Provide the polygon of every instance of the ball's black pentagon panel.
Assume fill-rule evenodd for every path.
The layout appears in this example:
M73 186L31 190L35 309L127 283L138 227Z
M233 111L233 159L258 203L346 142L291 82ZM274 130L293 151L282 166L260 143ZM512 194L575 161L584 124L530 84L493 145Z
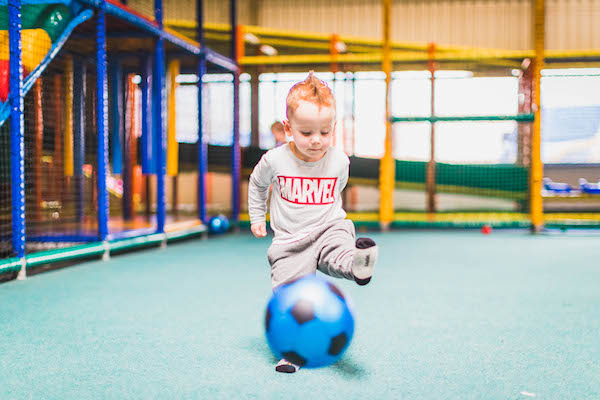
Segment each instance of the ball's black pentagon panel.
M330 346L328 352L328 354L333 355L338 355L344 348L348 340L346 333L342 333L332 338Z
M271 317L271 313L269 308L267 306L265 317L265 329L268 333L269 330Z
M283 352L282 354L285 359L290 362L296 365L301 366L305 366L307 362L308 361L297 353L292 351L290 352Z
M304 299L300 299L294 306L291 311L292 315L299 325L303 324L314 319L314 308L311 302Z
M335 285L330 282L327 282L328 285L330 290L337 295L340 299L345 300L345 298L343 294Z

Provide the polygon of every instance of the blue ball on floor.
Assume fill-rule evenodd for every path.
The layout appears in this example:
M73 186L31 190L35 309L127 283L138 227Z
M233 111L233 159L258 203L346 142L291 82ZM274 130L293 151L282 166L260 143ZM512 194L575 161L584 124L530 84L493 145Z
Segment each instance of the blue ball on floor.
M330 365L340 359L349 346L354 332L354 320L353 313L348 305L349 299L332 283L315 275L309 275L276 289L267 305L265 319L265 328L268 344L276 357L285 359L302 367L312 368Z
M221 234L227 232L230 226L229 220L226 216L219 214L221 215L214 216L209 220L208 227L210 233L217 234Z

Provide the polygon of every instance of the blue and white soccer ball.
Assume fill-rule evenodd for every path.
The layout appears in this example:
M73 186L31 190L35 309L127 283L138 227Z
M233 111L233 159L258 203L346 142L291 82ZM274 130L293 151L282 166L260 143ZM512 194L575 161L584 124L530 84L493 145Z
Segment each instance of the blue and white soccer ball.
M209 232L213 234L221 234L227 232L230 226L229 219L225 216L221 214L214 216L209 220L208 225Z
M354 320L353 313L348 305L348 299L334 284L315 275L309 275L276 289L266 308L265 323L266 336L270 347L276 357L285 359L297 365L310 368L327 366L340 359L349 346L354 332Z

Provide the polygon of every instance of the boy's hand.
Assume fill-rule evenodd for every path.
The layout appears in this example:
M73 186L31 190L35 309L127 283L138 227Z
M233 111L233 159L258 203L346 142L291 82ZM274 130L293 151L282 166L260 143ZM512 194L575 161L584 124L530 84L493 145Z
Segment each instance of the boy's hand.
M255 237L259 238L264 237L265 237L267 233L266 230L266 223L264 222L258 222L251 225L251 230Z

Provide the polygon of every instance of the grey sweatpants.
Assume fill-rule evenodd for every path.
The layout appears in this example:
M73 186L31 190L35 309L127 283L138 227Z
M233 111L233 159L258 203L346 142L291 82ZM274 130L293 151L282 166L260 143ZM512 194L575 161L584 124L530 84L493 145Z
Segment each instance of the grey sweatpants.
M310 274L315 274L317 269L322 272L333 277L355 280L352 271L352 265L355 248L355 228L352 220L338 220L324 224L308 236L296 242L283 244L272 244L269 248L267 255L271 268L272 287L275 288L302 276Z

